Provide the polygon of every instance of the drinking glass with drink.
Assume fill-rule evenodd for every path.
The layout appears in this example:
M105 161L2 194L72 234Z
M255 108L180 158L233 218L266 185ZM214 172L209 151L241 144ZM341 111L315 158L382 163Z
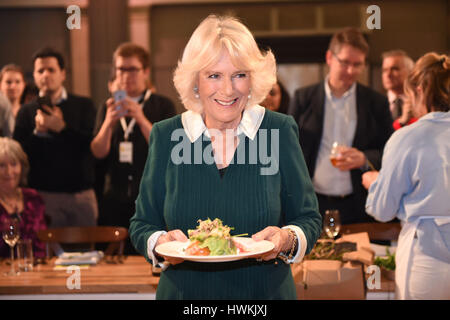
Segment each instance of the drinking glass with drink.
M335 141L332 146L332 148L330 154L330 159L331 163L335 168L337 164L337 162L342 156L342 152L346 150L348 147L344 144L337 141Z

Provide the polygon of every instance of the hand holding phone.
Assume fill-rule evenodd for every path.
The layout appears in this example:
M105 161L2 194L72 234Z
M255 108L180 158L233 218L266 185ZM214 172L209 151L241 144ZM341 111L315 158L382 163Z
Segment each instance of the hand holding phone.
M118 90L114 92L113 95L115 103L118 104L116 108L116 111L121 111L123 108L121 103L127 96L126 91L122 90ZM122 116L126 114L127 112L126 110Z
M46 95L45 96L39 97L38 98L37 103L38 101L39 109L43 112L48 115L50 115L50 113L43 107L44 105L50 107L48 108L53 108L53 105L50 96Z

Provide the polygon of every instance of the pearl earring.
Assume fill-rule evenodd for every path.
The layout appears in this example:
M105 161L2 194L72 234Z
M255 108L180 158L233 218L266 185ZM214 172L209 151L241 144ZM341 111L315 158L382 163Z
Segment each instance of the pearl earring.
M199 99L198 87L194 87L193 91L194 89L194 97L197 99Z

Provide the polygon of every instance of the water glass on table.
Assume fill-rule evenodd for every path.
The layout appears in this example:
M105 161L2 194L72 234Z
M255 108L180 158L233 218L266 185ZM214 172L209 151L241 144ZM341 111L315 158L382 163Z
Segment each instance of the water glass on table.
M341 224L340 219L340 215L339 210L334 209L332 210L326 210L325 212L323 225L323 229L324 231L330 239L333 239L338 236L340 229Z
M19 270L20 271L28 272L33 270L33 258L34 260L33 253L32 240L30 239L22 239L24 240L19 240L17 244L17 256L18 260Z

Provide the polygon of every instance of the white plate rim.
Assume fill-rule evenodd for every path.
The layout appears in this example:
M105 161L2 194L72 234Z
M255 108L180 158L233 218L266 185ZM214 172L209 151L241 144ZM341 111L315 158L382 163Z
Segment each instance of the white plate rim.
M255 241L254 240L254 244L257 244L258 248L249 252L241 253L233 255L211 256L200 256L186 255L180 252L190 244L189 240L188 242L173 241L164 243L156 247L155 250L159 255L164 256L175 258L179 258L190 261L199 262L227 262L239 260L247 258L256 255L262 254L270 251L274 248L274 244L272 242L265 240ZM247 241L253 240L251 238L243 237L239 237L238 240Z

